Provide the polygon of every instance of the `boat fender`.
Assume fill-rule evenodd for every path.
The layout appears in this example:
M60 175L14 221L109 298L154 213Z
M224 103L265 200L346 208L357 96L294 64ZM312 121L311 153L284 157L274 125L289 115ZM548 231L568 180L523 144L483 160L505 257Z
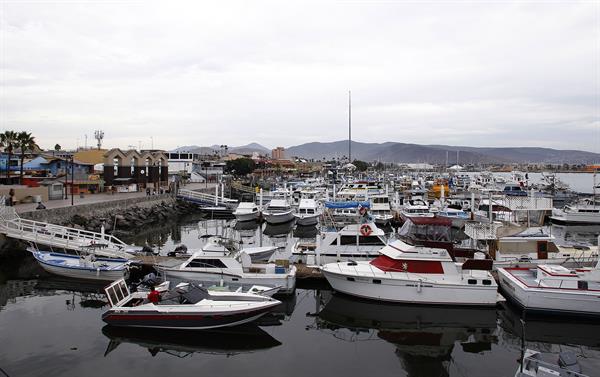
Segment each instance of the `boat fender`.
M361 235L365 236L369 236L372 232L372 229L368 224L364 224L360 226L360 231Z
M420 278L418 281L417 288L417 292L421 292L421 287L422 281Z

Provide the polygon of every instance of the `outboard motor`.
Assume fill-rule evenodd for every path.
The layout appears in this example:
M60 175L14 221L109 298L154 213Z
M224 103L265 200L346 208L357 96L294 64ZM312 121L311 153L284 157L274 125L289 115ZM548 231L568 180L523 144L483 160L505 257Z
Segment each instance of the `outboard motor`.
M178 246L172 251L167 253L167 256L171 257L175 257L181 254L187 254L188 250L187 246L183 244L182 244Z

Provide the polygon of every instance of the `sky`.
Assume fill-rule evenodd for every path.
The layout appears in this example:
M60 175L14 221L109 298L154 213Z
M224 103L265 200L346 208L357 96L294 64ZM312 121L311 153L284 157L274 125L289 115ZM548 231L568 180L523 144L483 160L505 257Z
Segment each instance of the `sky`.
M0 1L0 130L31 131L42 147L51 148L57 143L66 148L93 144L94 130L103 130L105 147L173 148L186 145L243 145L255 141L269 148L346 139L348 134L348 90L352 92L352 134L355 141L480 146L534 146L600 152L600 1L469 2L465 1L296 1L189 2L177 1Z

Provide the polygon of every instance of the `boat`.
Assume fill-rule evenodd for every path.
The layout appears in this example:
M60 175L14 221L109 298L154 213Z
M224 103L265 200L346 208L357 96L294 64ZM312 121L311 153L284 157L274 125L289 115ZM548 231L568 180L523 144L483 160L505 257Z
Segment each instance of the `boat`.
M303 226L309 226L318 224L320 217L322 213L319 208L316 201L313 199L301 199L296 213L293 214L296 219L296 224Z
M292 248L292 255L294 259L310 265L319 265L336 261L353 260L362 260L375 258L382 247L386 245L387 241L384 231L373 222L348 225L338 231L334 231L324 232L319 239L319 244L302 240L297 241Z
M114 282L104 289L109 302L110 308L102 314L102 320L108 324L116 326L179 329L209 329L235 326L254 321L281 303L271 297L249 293L231 292L212 292L193 283L186 283L180 284L174 289L165 293L158 303L148 301L146 292L130 292L123 278Z
M393 220L394 216L393 216L389 200L389 196L384 194L376 195L370 197L371 206L370 213L374 220L377 225L381 226L385 226L389 224Z
M247 247L239 249L239 244L237 244L232 240L218 236L214 236L209 238L206 244L202 247L202 251L206 253L218 253L215 255L220 255L224 256L233 253L243 252L250 256L252 262L268 261L278 248L277 246Z
M267 206L263 212L263 216L265 220L268 224L280 224L289 222L294 219L294 215L292 207L286 199L272 199L267 205Z
M430 211L429 204L420 196L413 196L411 199L404 201L404 204L400 212L400 216L405 222L407 218L422 217L434 217L434 213Z
M120 278L124 278L128 277L130 261L126 259L98 257L93 254L85 255L75 255L62 253L41 251L31 247L26 248L34 257L43 269L53 274L71 278L101 281L113 281Z
M497 269L500 285L507 298L528 312L575 316L585 316L600 317L600 260L594 268L569 269L559 265L539 265L535 268L524 268L514 267Z
M371 261L353 261L326 264L322 269L324 276L335 290L346 294L380 301L428 304L453 305L494 306L499 300L496 283L491 273L492 261L484 259L476 260L470 259L462 263L457 263L447 249L410 244L402 240L397 240L380 249L380 256Z
M260 211L257 205L253 202L240 202L239 204L233 213L237 221L241 222L250 221L257 221L260 215Z
M170 279L174 278L184 281L192 281L210 284L223 283L232 287L239 286L245 289L249 288L253 285L272 287L279 287L279 294L292 294L295 288L296 278L296 267L283 262L273 263L252 263L250 256L243 251L237 254L219 255L215 253L206 253L198 250L184 262L173 265L157 265L158 270Z
M446 218L452 220L452 226L456 228L461 228L464 226L465 222L470 220L470 214L461 209L452 208L448 207L435 213L435 216L441 218Z
M553 209L553 213L550 218L553 223L564 224L591 225L600 224L600 207L593 198L586 198L574 204L567 205L562 209Z
M548 357L544 358L544 355L538 351L530 349L525 349L520 360L521 365L517 369L515 373L515 377L589 377L590 375L581 373L582 370L575 354L570 351L561 351L558 356L557 360L553 354L552 359Z

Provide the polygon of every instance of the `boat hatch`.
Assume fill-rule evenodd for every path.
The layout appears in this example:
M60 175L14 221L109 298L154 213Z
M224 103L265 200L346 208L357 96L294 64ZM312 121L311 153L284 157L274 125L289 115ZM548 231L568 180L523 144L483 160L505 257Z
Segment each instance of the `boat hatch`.
M116 306L120 303L126 298L130 296L130 292L126 284L124 279L121 279L114 282L105 288L105 292L108 299L111 307Z

